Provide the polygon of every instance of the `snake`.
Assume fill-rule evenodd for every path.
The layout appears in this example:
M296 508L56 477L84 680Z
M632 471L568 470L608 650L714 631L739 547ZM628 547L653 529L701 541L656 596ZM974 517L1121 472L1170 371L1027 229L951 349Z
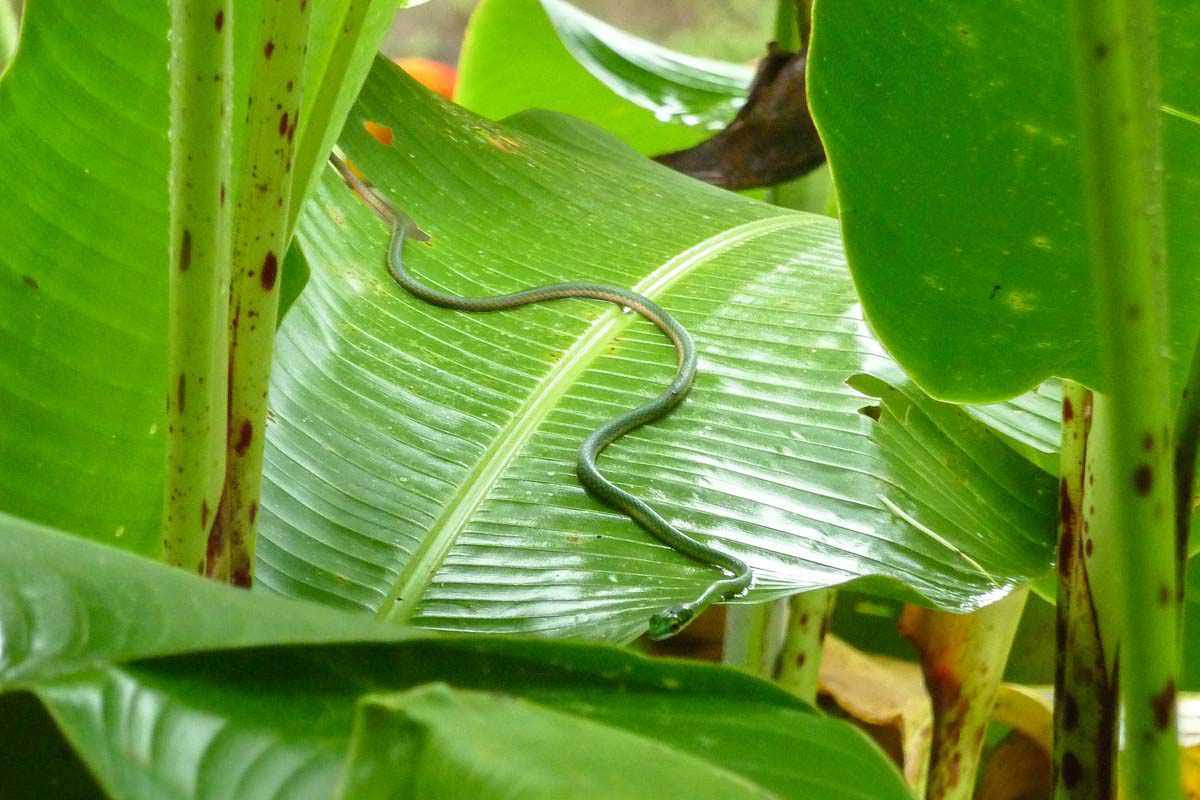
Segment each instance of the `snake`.
M746 594L752 582L752 572L746 563L718 545L700 541L672 525L646 502L618 486L602 473L596 462L603 450L625 434L664 417L681 404L692 388L697 372L697 351L691 335L664 309L642 294L615 285L587 282L567 282L544 285L506 294L481 297L471 297L441 292L416 279L404 266L404 245L409 238L423 235L412 220L363 183L335 156L330 160L355 191L386 219L391 219L392 231L387 253L387 267L394 280L412 296L436 306L463 312L487 312L507 310L542 302L569 298L605 301L635 312L661 330L672 343L677 355L677 373L665 390L654 399L602 424L583 440L577 453L576 472L580 484L597 500L622 513L662 543L700 563L722 570L696 598L653 613L648 622L648 635L655 640L674 636L710 605Z

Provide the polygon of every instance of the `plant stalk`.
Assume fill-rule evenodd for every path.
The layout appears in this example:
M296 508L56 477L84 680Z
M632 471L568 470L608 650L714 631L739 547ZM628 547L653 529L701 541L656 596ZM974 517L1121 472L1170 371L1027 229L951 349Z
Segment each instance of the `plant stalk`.
M799 24L806 0L777 0L774 24L774 41L782 51L797 52L801 49L801 35Z
M217 578L227 577L234 585L247 586L252 582L255 526L260 499L268 382L279 299L279 274L290 236L289 221L296 134L302 102L302 80L307 49L310 14L309 3L295 0L265 0L255 46L255 60L246 115L246 155L237 191L233 249L233 275L229 300L230 320L228 437L226 442L227 468L221 514L210 549L228 556L213 559L211 573Z
M795 9L797 24L800 40L800 52L808 52L811 37L813 14L813 8L814 0L795 0Z
M815 705L818 691L822 652L836 593L835 589L822 589L795 595L789 599L788 625L775 677L781 685L801 698Z
M1157 109L1158 91L1154 3L1128 0L1075 0L1070 4L1077 93L1080 111L1084 190L1101 357L1108 409L1103 426L1097 414L1090 449L1103 448L1114 472L1109 482L1116 568L1102 578L1115 596L1120 630L1120 688L1124 704L1125 748L1120 781L1126 797L1170 800L1181 796L1175 705L1178 641L1177 567L1175 561L1173 449L1168 389L1165 280Z
M732 604L726 607L726 621L723 642L722 664L733 666L762 677L771 677L782 644L786 610L786 601L770 601L765 603L745 604Z
M1176 416L1175 439L1175 522L1177 577L1177 600L1182 607L1186 577L1191 519L1194 507L1196 463L1198 448L1200 444L1200 341L1193 348L1192 359Z
M991 717L1004 668L1028 594L1028 588L1021 588L989 606L965 615L954 614L907 605L899 623L900 631L918 650L933 712L933 735L926 795L927 800L970 800L974 793L974 783L987 727Z
M200 574L205 571L207 541L218 510L225 467L227 321L230 262L230 216L226 193L231 171L232 111L232 7L229 0L174 0L171 4L170 68L169 274L166 413L167 429L163 540L163 558L169 563Z
M1093 415L1091 393L1079 384L1068 381L1063 386L1062 436L1060 450L1060 504L1057 560L1056 650L1053 758L1055 800L1110 800L1116 796L1115 773L1118 711L1116 641L1110 629L1107 641L1100 625L1100 612L1107 607L1093 594L1091 576L1104 570L1103 547L1099 561L1093 558L1096 541L1106 541L1111 527L1104 524L1105 515L1097 513L1092 496L1096 489L1096 477L1100 474L1103 487L1104 471L1087 453Z
M372 0L349 0L330 55L309 111L309 118L301 124L295 159L296 173L289 203L288 231L293 229L313 176L324 162L338 131L330 125L343 89L345 76L358 45ZM330 139L328 143L322 140L327 131Z

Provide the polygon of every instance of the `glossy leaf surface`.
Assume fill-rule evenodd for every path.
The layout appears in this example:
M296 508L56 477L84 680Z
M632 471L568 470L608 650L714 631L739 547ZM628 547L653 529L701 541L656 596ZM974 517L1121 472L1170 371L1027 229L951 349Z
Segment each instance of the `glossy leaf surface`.
M502 128L437 105L399 81L376 88L371 109L397 131L400 165L361 133L362 111L352 126L351 155L374 173L436 238L430 246L414 245L414 263L484 291L580 275L642 286L678 311L701 339L704 376L693 400L672 421L629 438L605 458L608 469L691 531L733 543L758 569L759 596L862 578L889 581L890 591L955 608L972 606L1046 569L1050 506L1000 513L991 489L957 498L907 488L860 407L869 401L843 384L848 376L888 363L862 324L830 222L786 213L695 184L642 161L616 141L581 123L539 114ZM579 303L472 320L407 303L379 268L385 230L348 196L328 184L303 224L306 252L322 263L323 277L285 322L273 389L276 409L259 575L267 586L290 594L453 629L528 631L624 640L640 631L649 613L703 589L712 569L687 561L585 496L573 479L572 453L587 429L636 401L670 374L670 351L655 332L615 312ZM152 554L156 549L159 474L157 377L160 311L153 305L157 239L137 243L121 231L151 232L155 195L142 215L131 212L100 178L141 191L153 183L158 143L130 153L145 180L121 184L108 152L80 151L75 171L46 169L45 181L7 200L25 222L8 249L13 353L4 390L36 397L32 411L6 395L5 508L33 518L65 520L72 530ZM56 236L33 222L34 208L68 208L91 197L72 224L105 258L87 256L82 238L48 261L37 250ZM13 65L0 94L35 83L44 95L77 55ZM129 120L107 119L109 135L149 125L147 108L132 103ZM46 292L18 278L29 263L45 266ZM41 53L79 27L47 24ZM1036 477L1017 477L1023 498L1047 496ZM68 389L70 370L83 370L98 382ZM64 366L39 372L52 349ZM112 86L93 86L98 108ZM82 175L83 188L57 179ZM998 517L1022 522L991 529Z
M434 99L384 64L373 73L342 143L350 158L432 238L408 244L404 258L417 277L445 290L482 296L575 277L636 287L660 302L693 332L700 352L700 375L690 400L663 422L637 431L610 448L600 466L687 532L721 542L755 567L758 597L859 579L952 608L973 607L1048 568L1054 483L959 411L954 423L883 433L860 409L874 402L845 384L860 371L899 376L863 325L831 220L777 209L704 186L646 161L599 131L566 118L536 113L498 126ZM282 327L273 379L259 580L274 591L372 611L385 618L456 630L521 631L625 640L641 631L650 613L696 594L714 577L712 568L692 562L588 497L573 478L575 450L588 431L657 391L673 373L672 347L650 325L602 305L570 301L481 316L434 308L405 295L383 269L388 228L332 177L314 199L301 225L301 242L313 271L312 284ZM393 129L391 149L362 131L367 119Z
M377 640L392 641L410 636L399 627L378 625L361 616L277 597L259 597L108 547L78 539L0 514L0 629L4 646L0 667L0 689L27 686L108 663L217 648L249 647L285 643Z
M494 120L533 108L561 111L602 126L647 155L681 149L703 140L729 122L744 101L754 71L748 67L680 54L621 31L561 0L484 0L475 11L463 45L456 100L466 107Z
M919 384L937 397L983 402L1015 395L1054 375L1102 388L1086 244L1076 113L1065 6L1046 7L1017 3L930 2L899 13L892 3L817 4L808 77L810 101L835 177L849 260L872 327ZM1200 27L1200 5L1172 0L1159 4L1163 144L1173 379L1179 386L1200 327L1200 239L1194 233L1200 215L1200 141L1196 101L1200 91L1193 44Z
M514 759L519 755L528 767L517 785L563 788L565 765L604 767L604 771L571 775L574 785L594 786L601 797L673 797L672 786L692 787L704 798L819 796L847 800L908 797L900 776L877 748L850 724L825 717L770 686L719 667L650 662L629 652L593 645L543 644L497 639L383 645L292 647L196 654L114 667L57 681L37 689L110 791L120 798L219 798L425 797L455 776L481 798L512 796ZM616 752L627 758L624 771L604 759ZM641 782L631 785L628 764L637 764ZM355 731L356 704L366 702L365 711ZM518 753L504 751L519 741L530 746ZM812 760L794 758L797 751L813 754Z
M429 797L422 788L445 784L447 767L475 779L475 797L507 797L515 785L564 786L564 764L606 768L589 778L602 796L657 797L688 786L700 797L792 797L814 794L844 800L905 797L899 776L876 747L848 724L827 718L782 691L735 671L681 662L654 662L626 651L604 646L500 638L442 637L372 622L369 618L217 585L137 556L0 516L0 642L0 692L25 687L40 696L106 790L115 798L302 798L351 797ZM0 733L58 741L27 703L6 702ZM495 760L500 741L529 744L521 776ZM639 784L610 760L617 755L638 766ZM435 740L452 734L455 746L448 755ZM821 755L810 761L787 757L799 751ZM560 758L542 759L552 747ZM40 752L30 741L22 752Z

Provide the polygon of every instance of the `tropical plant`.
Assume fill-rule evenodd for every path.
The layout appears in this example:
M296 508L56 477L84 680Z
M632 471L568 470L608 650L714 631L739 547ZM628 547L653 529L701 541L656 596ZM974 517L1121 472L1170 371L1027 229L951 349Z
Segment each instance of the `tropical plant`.
M432 95L375 52L400 2L393 0L29 0L20 22L0 3L0 209L0 703L5 711L0 797L716 797L926 798L1115 797L1120 700L1125 732L1120 781L1128 798L1181 798L1176 695L1198 681L1192 631L1181 625L1200 391L1190 358L1197 336L1195 73L1187 57L1200 12L1174 0L1153 9L1112 1L1056 9L952 3L899 11L892 4L779 2L772 54L756 70L668 51L556 0L481 0L465 39L454 104ZM433 307L398 287L386 269L392 230L377 209L404 214L423 235L403 247L404 266L439 291L487 296L575 278L631 287L668 309L694 337L700 372L684 405L605 450L602 469L681 531L750 565L754 585L727 608L723 666L643 655L632 645L654 614L700 595L719 571L658 539L581 488L574 470L579 441L671 379L671 343L634 315L577 299L482 315ZM646 157L677 151L709 153L749 131L753 154L823 146L831 167L755 194L719 190ZM863 727L895 729L891 758ZM332 151L359 175L348 182L327 162ZM1055 683L1052 708L1029 684Z

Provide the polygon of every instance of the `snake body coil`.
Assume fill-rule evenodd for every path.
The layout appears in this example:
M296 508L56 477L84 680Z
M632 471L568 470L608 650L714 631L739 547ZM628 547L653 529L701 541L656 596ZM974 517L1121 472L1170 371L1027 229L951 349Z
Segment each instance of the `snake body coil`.
M709 544L703 543L676 529L645 502L615 485L601 473L595 461L604 448L630 431L664 416L682 402L692 386L697 366L696 348L688 332L662 308L638 293L610 285L581 282L558 283L498 296L472 298L440 292L420 282L406 271L403 264L403 247L412 222L387 204L336 160L335 165L351 185L374 207L391 218L393 229L388 254L389 272L406 291L429 303L458 311L483 312L509 309L544 301L568 298L600 299L634 311L658 327L675 345L679 368L673 381L660 396L602 425L580 444L576 469L579 480L592 495L609 506L624 513L660 541L698 561L720 568L724 574L713 582L694 600L674 606L653 615L649 622L649 636L660 639L676 634L711 603L737 596L749 588L753 575L745 562Z

